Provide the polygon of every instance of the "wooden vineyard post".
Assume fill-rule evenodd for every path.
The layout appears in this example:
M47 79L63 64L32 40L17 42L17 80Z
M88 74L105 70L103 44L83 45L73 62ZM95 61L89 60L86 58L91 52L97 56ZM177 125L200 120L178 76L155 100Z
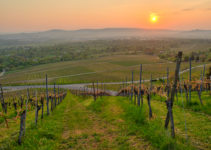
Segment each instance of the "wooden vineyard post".
M150 84L150 93L152 90L152 75L151 73Z
M36 96L35 109L35 125L37 125L38 111L37 112L38 108L38 104L37 93L37 89L36 92Z
M25 123L26 115L25 116L26 112L25 109L20 115L20 130L19 134L18 143L21 144L22 142L22 138L24 134Z
M51 99L51 111L53 111L53 97L52 92L50 97Z
M51 99L51 111L53 111L53 98L52 93L50 97Z
M186 99L186 103L188 104L188 88L184 80L183 82L184 84L185 95ZM183 80L183 76L182 79Z
M152 75L151 73L150 86L149 90L147 94L147 98L149 110L149 118L152 118L152 113L151 104L150 100L151 102L151 98L152 84Z
M98 97L98 79L97 82L97 88L96 97Z
M167 99L169 96L170 89L169 80L169 68L167 66L167 77L166 75L167 81Z
M6 109L5 111L5 105L3 91L2 86L0 84L1 90L0 97L2 108L5 114Z
M199 88L197 84L197 91L198 95L201 105L203 105L203 103L201 98L200 85Z
M129 93L128 90L127 77L126 78L126 91L127 89L126 94L128 98Z
M42 112L41 119L43 119L44 107L44 99L45 98L41 97L41 103L42 107L41 105L42 109Z
M58 105L60 102L60 100L59 93L60 95L59 90L59 84L58 86Z
M202 84L202 90L201 88L202 92L204 88L203 85L203 84L205 73L205 65L204 63L203 71Z
M140 79L139 84L139 89L138 102L138 106L140 106L140 98L141 100L141 106L143 106L143 99L141 99L142 93L141 95L141 91L142 77L142 63L140 66L140 77L139 81Z
M96 101L96 97L95 88L94 81L93 84L93 93L94 101Z
M191 64L191 56L189 59L189 66L190 64L189 68L190 66L189 71L189 103L191 103L191 92L192 88L191 81L191 67L192 69Z
M133 99L133 90L134 92L133 85L133 70L132 72L132 80L131 93L131 103Z
M46 97L47 111L47 115L49 115L49 103L48 90L48 78L46 73Z
M25 113L25 119L26 117L28 107L29 95L29 89L27 89L27 98L26 102L25 106L26 104ZM25 133L25 121L24 123L24 135Z
M14 100L13 105L15 110L17 110L17 104Z
M36 92L36 100L35 113L35 125L37 125L38 115L40 108L41 108L38 104L37 91Z
M138 95L134 94L134 105L136 105L136 96Z
M22 96L20 96L21 104L21 110L23 106L23 100Z
M4 113L7 114L7 104L9 103L5 102L4 105Z
M57 101L56 98L56 91L55 82L54 85L54 108L55 108L57 104L56 101Z
M6 125L7 128L9 128L8 122L6 117L3 113L5 113L6 115L7 111L7 103L4 102L4 98L3 91L1 84L0 85L1 89L0 90L1 90L0 97L2 108L3 110L2 117L4 118Z
M171 90L171 98L170 96L166 102L168 111L167 114L165 122L165 128L167 128L169 123L169 119L171 122L171 135L174 139L175 135L174 125L173 114L173 110L172 112L174 98L175 94L175 90L177 86L177 82L179 78L179 71L182 58L182 52L178 52L176 67L175 72L175 76L173 86Z
M201 74L201 78L200 76L201 81L201 85L200 83L199 88L197 84L197 90L199 98L201 105L203 105L202 98L201 100L201 95L203 83L203 78L202 80L203 76L202 78L202 71Z
M123 87L123 96L125 96L125 89L126 89L125 85L125 81L124 80L122 81Z

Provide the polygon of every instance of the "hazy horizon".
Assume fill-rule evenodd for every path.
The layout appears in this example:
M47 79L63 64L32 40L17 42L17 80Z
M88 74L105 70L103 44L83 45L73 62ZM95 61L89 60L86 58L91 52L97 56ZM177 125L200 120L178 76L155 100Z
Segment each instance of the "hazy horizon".
M153 29L148 28L144 28L128 27L107 27L103 28L86 28L70 29L53 28L45 30L29 31L13 32L0 32L0 35L9 34L14 34L29 33L35 33L44 32L57 30L60 31L58 30L65 31L72 31L87 30L95 30L110 29L136 29L151 30L164 30L169 31L167 30L172 31L189 31L200 30L204 31L202 30L207 30L211 31L211 29L202 29L198 28L188 29L178 30L180 29L170 29L166 28L166 29L157 28Z
M211 30L211 0L205 0L183 0L171 1L165 0L156 1L150 0L114 0L111 2L104 0L91 0L87 1L77 0L63 0L59 1L55 0L44 0L46 1L38 0L35 1L31 0L15 0L11 1L5 0L0 1L0 34L9 33L32 32L37 32L55 29L70 30L105 28L135 28L158 29L181 30L191 30L196 29L207 30Z

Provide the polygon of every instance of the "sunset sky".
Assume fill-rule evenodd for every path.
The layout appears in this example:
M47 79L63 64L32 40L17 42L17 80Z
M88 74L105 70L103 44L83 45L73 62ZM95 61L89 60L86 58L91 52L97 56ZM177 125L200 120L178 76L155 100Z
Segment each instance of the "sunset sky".
M95 28L118 27L152 28L155 29L173 29L180 30L203 29L211 29L211 0L0 0L0 33L15 32L27 32L40 31L52 29L62 29L69 30L85 28ZM152 14L157 16L156 21L152 21Z

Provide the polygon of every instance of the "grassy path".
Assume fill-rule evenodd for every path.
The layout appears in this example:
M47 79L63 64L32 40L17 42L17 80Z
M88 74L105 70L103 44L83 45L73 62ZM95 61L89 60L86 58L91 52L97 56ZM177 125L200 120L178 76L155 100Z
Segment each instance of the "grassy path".
M121 108L116 106L112 101L107 105L103 109L104 101L97 99L101 102L94 104L92 99L87 99L83 100L77 97L73 97L71 100L71 106L66 110L66 114L64 116L65 120L64 125L64 130L62 136L61 141L57 149L151 149L149 144L141 139L134 136L128 136L126 130L125 123L117 117L122 112Z

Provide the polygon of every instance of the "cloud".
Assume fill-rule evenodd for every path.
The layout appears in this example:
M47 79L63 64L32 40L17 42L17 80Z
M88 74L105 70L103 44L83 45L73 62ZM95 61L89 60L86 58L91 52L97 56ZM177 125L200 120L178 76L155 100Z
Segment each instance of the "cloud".
M182 11L193 11L195 9L193 8L185 8L187 9L182 9Z
M209 8L187 8L180 10L183 11L187 12L196 10L207 11L211 11L211 7Z

